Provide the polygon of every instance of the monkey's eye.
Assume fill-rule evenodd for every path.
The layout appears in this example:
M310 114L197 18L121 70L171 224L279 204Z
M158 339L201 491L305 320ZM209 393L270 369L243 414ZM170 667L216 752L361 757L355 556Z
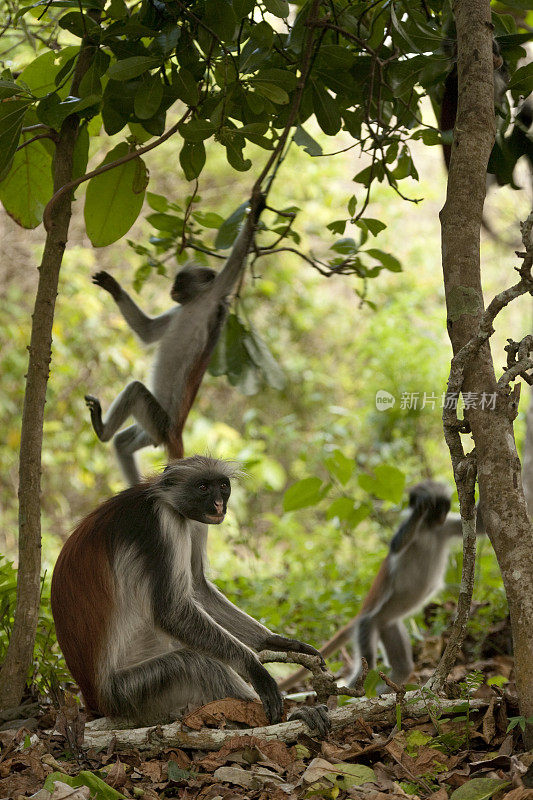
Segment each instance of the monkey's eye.
M229 489L229 485L228 482L222 482L220 485L222 489Z
M199 484L198 484L197 488L202 492L206 492L208 489L207 485L203 483Z

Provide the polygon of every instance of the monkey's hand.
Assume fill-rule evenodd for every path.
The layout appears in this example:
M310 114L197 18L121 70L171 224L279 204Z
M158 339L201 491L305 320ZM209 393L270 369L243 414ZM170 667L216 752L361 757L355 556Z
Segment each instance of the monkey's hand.
M248 675L250 682L260 698L264 708L267 717L270 723L274 724L281 721L283 710L283 703L281 695L276 682L265 668L254 658L248 668Z
M93 427L98 437L102 441L103 429L101 405L98 399L91 395L85 395L85 402L90 411L91 419Z
M100 271L92 276L92 281L94 284L99 286L111 294L114 300L117 301L120 299L122 292L120 285L110 274L105 271Z
M327 705L321 704L313 706L305 706L295 709L288 717L289 720L300 720L306 723L309 728L311 733L322 739L326 738L331 727L331 722L328 715Z
M272 634L265 639L258 648L258 650L271 650L283 652L295 652L318 657L323 665L325 662L321 653L312 646L295 639L288 638L274 634Z

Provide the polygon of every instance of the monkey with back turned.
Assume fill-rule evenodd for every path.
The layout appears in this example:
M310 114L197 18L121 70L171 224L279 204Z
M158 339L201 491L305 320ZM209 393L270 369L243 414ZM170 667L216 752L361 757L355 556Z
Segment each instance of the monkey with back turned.
M326 658L352 639L354 644L354 670L348 682L348 686L354 686L361 673L360 660L363 656L372 670L376 665L378 645L382 644L392 670L390 678L397 684L405 683L413 669L412 647L403 619L412 614L429 600L442 586L452 539L462 537L461 516L450 512L450 491L445 485L428 479L412 487L409 492L409 515L400 525L391 542L389 552L383 561L357 616L336 633L319 651ZM288 689L308 675L305 670L297 670L279 683L280 689ZM477 531L480 535L484 532L482 519L478 508Z
M93 712L149 724L178 718L186 707L226 697L249 699L259 696L270 722L280 722L283 702L276 683L255 654L264 649L320 655L312 646L274 633L231 603L206 577L207 524L220 524L224 518L231 490L232 464L214 459L195 456L172 463L161 475L117 494L82 520L61 551L52 578L51 603L59 643L71 672L81 689L87 706ZM320 735L326 735L329 723L325 706L299 708L290 717L303 720Z

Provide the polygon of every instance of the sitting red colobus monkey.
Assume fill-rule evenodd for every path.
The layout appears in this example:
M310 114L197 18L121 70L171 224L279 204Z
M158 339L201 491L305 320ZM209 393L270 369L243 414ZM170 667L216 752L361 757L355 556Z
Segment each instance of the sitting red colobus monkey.
M86 704L93 712L136 720L146 724L177 718L189 704L198 705L229 696L244 699L257 697L247 680L260 698L271 723L281 720L283 702L275 681L254 653L266 649L319 655L312 646L277 635L237 608L205 577L207 525L223 522L235 469L230 463L194 455L171 464L162 474L116 495L83 519L61 550L52 578L51 603L59 643L71 673L83 692ZM324 736L330 723L324 705L299 709L292 714Z
M391 679L398 684L406 683L413 668L413 661L411 644L403 619L413 613L425 603L442 587L451 543L453 539L462 537L461 516L456 513L450 514L450 491L445 485L427 479L409 490L410 514L400 525L391 542L389 552L383 561L357 616L340 629L319 651L325 657L330 656L352 638L354 645L354 670L347 685L354 686L361 673L360 658L364 656L371 670L376 666L378 646L381 641L392 670ZM304 679L307 673L304 669L296 671L280 682L280 689L287 689ZM481 515L478 508L477 533L484 533Z

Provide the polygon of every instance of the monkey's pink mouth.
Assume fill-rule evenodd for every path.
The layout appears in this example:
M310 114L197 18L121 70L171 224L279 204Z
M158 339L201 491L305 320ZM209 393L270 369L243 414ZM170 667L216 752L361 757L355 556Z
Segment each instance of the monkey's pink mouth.
M225 514L214 514L212 515L206 515L206 519L208 522L215 523L215 524L220 523L224 520Z

